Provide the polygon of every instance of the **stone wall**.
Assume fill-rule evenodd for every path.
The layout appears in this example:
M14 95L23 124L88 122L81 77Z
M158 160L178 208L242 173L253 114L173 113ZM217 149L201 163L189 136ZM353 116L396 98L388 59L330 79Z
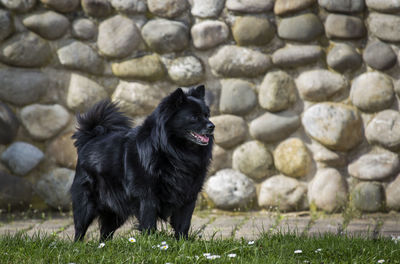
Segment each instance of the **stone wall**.
M400 167L398 153L400 149L400 117L398 100L400 71L398 62L400 35L400 2L387 0L156 0L1 0L0 18L0 207L4 209L31 206L35 208L69 208L68 189L73 179L76 154L70 138L75 125L74 113L85 110L100 99L107 98L120 101L122 109L139 123L158 103L160 99L177 87L204 83L208 90L206 96L212 110L212 121L216 124L214 159L204 193L218 208L231 209L240 207L273 208L288 211L316 208L329 212L340 210L349 204L359 210L368 212L400 209Z

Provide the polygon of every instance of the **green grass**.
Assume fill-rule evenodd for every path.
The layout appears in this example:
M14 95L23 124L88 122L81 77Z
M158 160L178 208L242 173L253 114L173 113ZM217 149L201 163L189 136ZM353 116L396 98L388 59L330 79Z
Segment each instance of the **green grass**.
M325 235L320 237L310 238L303 236L276 234L264 234L251 245L246 240L220 239L205 240L192 238L188 240L176 240L165 232L151 235L136 235L136 244L128 241L129 236L117 238L106 243L103 248L98 248L99 243L93 240L82 243L74 243L60 239L55 236L41 236L37 235L32 237L22 234L0 237L0 263L164 263L290 263L378 263L378 260L385 260L385 263L400 263L400 242L396 243L388 238L371 239L351 238L345 236ZM203 256L204 252L221 256L217 259L211 260ZM168 250L161 250L157 247L164 241L168 244ZM295 254L294 250L302 250L301 254ZM228 254L236 254L235 258L229 258Z

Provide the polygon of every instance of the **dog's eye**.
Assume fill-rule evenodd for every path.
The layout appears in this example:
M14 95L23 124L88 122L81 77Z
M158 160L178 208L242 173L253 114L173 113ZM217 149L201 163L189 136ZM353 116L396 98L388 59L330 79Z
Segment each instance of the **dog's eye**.
M190 120L193 121L197 121L198 120L197 116L192 115L191 117L190 115Z

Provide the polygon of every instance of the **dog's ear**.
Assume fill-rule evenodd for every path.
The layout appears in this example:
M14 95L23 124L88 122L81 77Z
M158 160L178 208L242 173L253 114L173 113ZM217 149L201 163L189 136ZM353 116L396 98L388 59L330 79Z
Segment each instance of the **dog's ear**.
M184 103L186 99L186 95L185 94L181 88L177 88L173 93L171 93L168 99L168 100L172 106L173 104L176 108L177 107Z
M205 86L203 85L199 85L199 86L191 88L188 93L188 95L195 97L199 99L204 99L205 95Z

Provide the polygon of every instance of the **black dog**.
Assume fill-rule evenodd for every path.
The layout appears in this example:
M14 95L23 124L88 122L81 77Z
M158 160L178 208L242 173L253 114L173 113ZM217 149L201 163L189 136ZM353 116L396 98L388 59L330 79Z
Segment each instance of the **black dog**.
M209 110L204 101L204 86L192 87L187 93L180 88L162 100L154 112L147 117L142 125L132 128L130 119L121 113L115 103L104 101L98 103L85 114L77 116L78 127L73 136L78 153L78 159L75 176L71 189L75 230L75 241L83 239L88 227L95 218L99 216L100 230L100 240L111 239L116 230L133 214L139 221L139 230L148 232L156 229L157 218L168 220L175 231L175 237L187 237L197 195L201 191L211 157L214 125L209 120Z

